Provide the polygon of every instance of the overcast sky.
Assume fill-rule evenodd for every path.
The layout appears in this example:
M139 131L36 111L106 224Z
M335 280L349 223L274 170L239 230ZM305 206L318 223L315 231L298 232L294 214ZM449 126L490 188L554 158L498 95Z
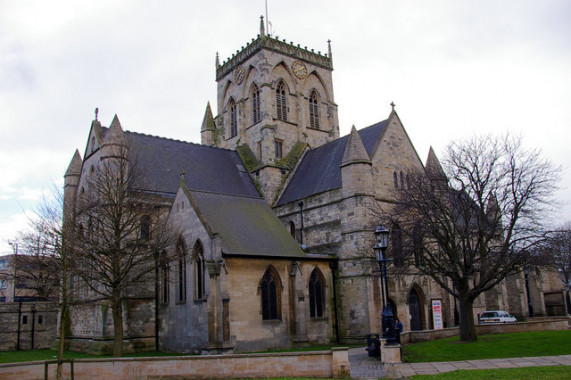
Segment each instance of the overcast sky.
M259 33L259 16L265 13L264 0L154 1L0 0L0 254L12 252L6 240L15 236L42 195L55 184L62 186L64 173L76 148L83 155L95 107L99 107L99 120L107 127L116 113L126 130L200 143L200 126L208 100L216 110L215 53L224 61ZM527 146L540 148L554 163L565 167L558 198L567 203L571 190L570 150L571 116L571 0L462 0L284 1L268 0L268 12L275 36L326 53L328 39L332 40L334 88L342 136L354 125L359 129L387 118L392 100L421 159L425 160L431 144L441 156L447 143L477 134L510 132L522 135ZM555 218L560 221L571 220L571 207L566 204Z

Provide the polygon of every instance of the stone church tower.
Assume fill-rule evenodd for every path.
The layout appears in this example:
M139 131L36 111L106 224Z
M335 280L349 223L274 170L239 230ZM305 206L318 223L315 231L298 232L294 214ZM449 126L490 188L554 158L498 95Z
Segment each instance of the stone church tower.
M332 78L333 69L330 43L326 55L275 38L266 34L262 17L260 23L260 34L248 44L221 64L217 55L216 60L217 101L217 116L213 117L211 107L207 107L201 131L202 144L238 150L256 181L267 202L272 203L281 185L306 147L315 148L340 137L337 107L334 101Z

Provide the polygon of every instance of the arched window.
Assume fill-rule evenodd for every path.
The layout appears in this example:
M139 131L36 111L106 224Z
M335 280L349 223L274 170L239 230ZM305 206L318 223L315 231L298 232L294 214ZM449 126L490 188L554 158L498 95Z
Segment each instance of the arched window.
M230 137L235 137L237 134L237 108L234 99L230 99L229 105L230 115Z
M166 252L162 252L160 256L160 302L166 304L169 302L169 268L167 256Z
M319 127L319 116L318 99L316 91L312 91L309 100L309 107L310 127L313 128L318 129Z
M143 240L149 240L150 238L150 232L151 220L150 216L146 215L141 218L140 227L140 238Z
M194 293L195 299L200 300L204 298L205 294L205 273L204 256L202 244L199 242L197 242L194 247L193 251L194 269Z
M286 88L284 82L279 82L276 91L276 96L277 118L280 120L287 121L287 115L286 92Z
M252 110L253 124L255 124L261 121L260 100L260 93L259 88L255 85L254 84L252 91Z
M324 280L322 275L318 268L315 268L311 274L309 282L310 318L320 318L324 316Z
M400 175L401 189L403 189L404 191L405 188L404 175L402 171L401 170Z
M295 223L292 221L290 221L289 224L289 230L291 235L295 240L296 236L296 230Z
M394 188L397 189L398 187L398 176L396 170L393 174Z
M277 320L281 319L281 302L280 298L281 294L281 288L278 275L273 268L269 268L265 273L260 284L261 290L262 316L263 320Z
M178 263L177 264L177 303L184 303L186 300L186 250L184 242L181 237L178 242L176 246Z

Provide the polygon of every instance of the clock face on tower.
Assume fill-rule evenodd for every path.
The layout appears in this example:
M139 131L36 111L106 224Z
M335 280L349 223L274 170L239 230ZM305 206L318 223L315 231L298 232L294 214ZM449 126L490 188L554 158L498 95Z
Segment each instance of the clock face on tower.
M305 79L307 76L307 68L304 63L298 60L297 60L292 63L291 67L293 71L295 76L300 79Z
M241 67L237 67L234 71L234 80L237 85L241 84L244 79L245 73L244 68L240 66Z

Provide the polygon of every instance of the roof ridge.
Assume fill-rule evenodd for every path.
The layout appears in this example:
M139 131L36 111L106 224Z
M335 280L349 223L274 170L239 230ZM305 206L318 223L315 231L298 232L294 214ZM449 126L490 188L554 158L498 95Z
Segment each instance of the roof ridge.
M189 141L182 140L174 138L155 135L150 134L146 133L131 131L125 131L125 133L147 137L181 143L189 145L193 145L202 147L207 148L211 148L219 150L223 150L227 151L236 152L236 150L225 148L217 147ZM106 127L101 127L107 129L109 129Z

